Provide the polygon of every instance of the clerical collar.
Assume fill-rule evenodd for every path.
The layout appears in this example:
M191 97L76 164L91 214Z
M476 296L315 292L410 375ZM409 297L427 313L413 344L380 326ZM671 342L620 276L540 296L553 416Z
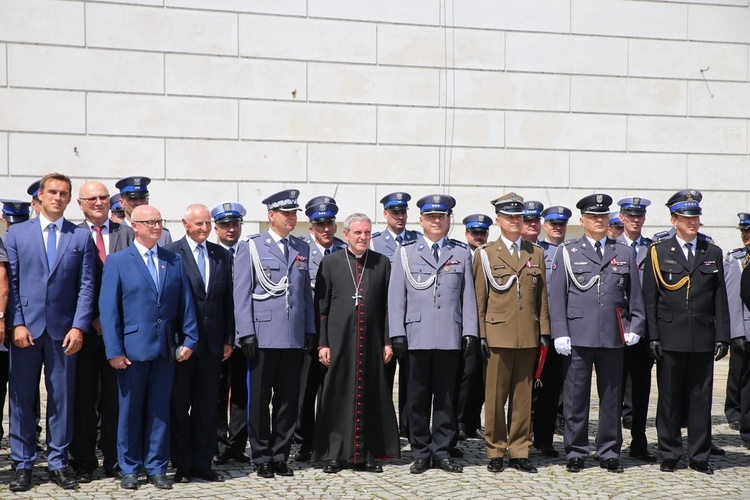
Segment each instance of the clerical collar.
M346 248L347 252L357 259L361 259L367 252L367 250L366 250L360 255L355 254L348 245Z

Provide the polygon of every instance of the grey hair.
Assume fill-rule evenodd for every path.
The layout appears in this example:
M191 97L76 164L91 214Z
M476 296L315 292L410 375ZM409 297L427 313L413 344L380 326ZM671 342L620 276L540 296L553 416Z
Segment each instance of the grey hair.
M361 222L361 221L369 223L372 227L372 222L370 218L366 214L360 213L353 213L346 218L344 222L343 229L345 231L349 231L353 222Z
M192 213L195 209L204 209L210 213L210 211L206 205L196 203L188 205L185 211L184 218L186 220L190 220Z

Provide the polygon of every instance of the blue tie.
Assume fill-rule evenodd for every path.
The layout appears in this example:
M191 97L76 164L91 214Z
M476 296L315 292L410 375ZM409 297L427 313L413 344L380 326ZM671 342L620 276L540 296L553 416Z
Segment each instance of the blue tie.
M47 253L47 257L49 269L51 270L55 261L56 251L56 231L57 227L54 223L50 223L48 227Z
M433 243L432 248L433 257L434 257L436 263L439 263L439 247L438 243Z
M197 246L198 254L197 263L199 270L201 276L205 287L207 285L206 281L205 264L206 266L204 248L202 244Z
M638 247L638 243L637 241L633 241L631 244L633 250L634 256L634 257L637 261L637 256L638 252L637 247Z
M283 246L283 251L285 259L288 261L289 255L289 242L287 238L283 238L281 241Z
M153 259L154 251L149 249L145 254L147 258L147 267L157 289L157 291L159 287L158 282L158 275L156 266Z

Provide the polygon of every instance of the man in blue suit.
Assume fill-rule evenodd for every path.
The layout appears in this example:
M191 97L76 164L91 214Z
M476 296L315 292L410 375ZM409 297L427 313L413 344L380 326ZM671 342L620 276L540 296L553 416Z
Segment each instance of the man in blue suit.
M41 204L39 217L10 227L6 243L10 266L10 294L7 325L12 328L13 339L10 357L10 434L11 456L16 466L15 479L8 485L11 491L27 491L31 485L31 471L36 459L36 419L34 410L40 369L43 363L48 398L47 403L48 434L47 439L47 457L50 479L65 489L75 489L79 484L67 469L67 449L72 438L76 353L82 348L84 332L91 323L94 306L94 282L95 252L93 242L87 231L64 219L63 214L71 199L71 182L67 176L55 173L46 176L40 181L39 197Z
M118 457L122 472L121 488L138 489L138 472L144 467L150 483L161 489L172 489L172 484L165 474L169 457L170 422L170 398L175 367L169 356L172 349L177 361L186 361L198 346L198 332L194 306L189 282L183 272L183 262L180 256L158 247L157 242L161 236L163 221L158 210L148 205L141 205L132 210L132 218L135 242L127 249L108 256L103 273L99 302L100 318L107 357L111 366L117 370L119 394ZM168 337L179 330L185 337L175 350Z

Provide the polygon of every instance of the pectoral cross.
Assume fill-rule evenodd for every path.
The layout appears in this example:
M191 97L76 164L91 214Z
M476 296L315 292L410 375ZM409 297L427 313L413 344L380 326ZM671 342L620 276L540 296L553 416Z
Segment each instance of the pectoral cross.
M356 294L352 296L353 301L354 299L355 307L358 307L359 303L359 299L360 299L364 298L360 295L358 294Z

